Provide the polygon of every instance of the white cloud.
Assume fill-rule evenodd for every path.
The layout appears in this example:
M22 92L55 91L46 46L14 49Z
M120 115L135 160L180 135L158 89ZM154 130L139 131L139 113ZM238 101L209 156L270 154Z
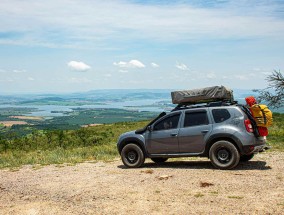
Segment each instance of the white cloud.
M225 80L232 79L231 77L225 75L221 77L221 78Z
M152 61L151 66L154 68L158 68L161 67L157 64L153 62Z
M240 80L244 81L249 79L247 75L235 75L234 77L239 80Z
M14 82L14 79L10 78L5 78L7 79L0 79L0 82Z
M91 83L92 81L86 78L77 78L73 77L68 80L68 81L72 83Z
M36 80L32 77L31 77L26 78L30 81L33 81Z
M27 71L25 70L20 70L16 69L11 72L16 73L25 73Z
M186 64L176 62L176 66L175 64L176 68L177 68L184 71L187 70L188 70L190 69L186 66L188 65L184 65Z
M210 37L210 39L238 38L265 37L276 37L281 38L284 32L284 21L279 11L283 10L283 4L279 1L256 0L248 1L226 1L216 7L204 7L205 4L183 3L189 1L175 1L178 2L169 5L149 4L137 4L132 1L117 0L103 1L97 0L87 1L73 0L71 4L69 0L52 0L46 1L28 0L24 1L16 0L2 0L0 7L0 26L1 32L14 32L12 37L1 38L0 43L10 43L26 45L35 44L41 46L48 45L46 46L55 47L63 45L68 46L78 47L83 44L104 44L96 41L103 41L115 38L119 40L129 41L131 39L146 39L162 41L169 41L184 42L193 41ZM60 38L56 39L50 40L50 38Z
M125 62L121 61L117 63L115 62L112 64L119 67L127 67L127 62Z
M8 70L0 69L0 73L25 73L28 71L24 70L16 69L12 70Z
M253 68L252 71L254 72L251 72L250 71L249 76L256 76L254 77L258 76L260 77L263 76L267 76L272 74L273 69L265 68Z
M251 77L257 77L257 74L253 73L249 73L248 76Z
M119 70L120 73L128 73L130 71L126 70Z
M121 68L145 68L145 65L141 62L138 60L130 60L129 62L125 62L121 61L117 63L118 62L115 62L112 64Z
M211 73L206 74L206 78L210 79L214 79L217 78L216 74L213 72L209 72Z
M260 73L267 76L273 74L270 72L262 72Z
M67 62L69 63L67 64L70 69L76 71L80 72L84 72L90 69L91 69L91 67L83 62L75 61L69 61L71 62Z
M258 72L262 71L264 69L258 68L253 68L253 71Z

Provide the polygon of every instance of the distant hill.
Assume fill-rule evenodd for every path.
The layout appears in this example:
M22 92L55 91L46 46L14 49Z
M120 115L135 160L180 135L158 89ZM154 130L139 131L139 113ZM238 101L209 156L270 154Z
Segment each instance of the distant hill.
M0 95L0 104L11 105L58 105L67 106L74 105L74 106L98 104L107 102L108 104L112 102L138 101L145 100L153 100L153 102L157 102L164 101L167 103L171 103L171 92L178 89L105 89L103 90L93 90L85 92L70 93L46 94L34 94L12 95ZM257 97L257 93L247 89L233 89L234 98L241 104L245 104L245 97L249 96L253 96ZM284 108L273 111L284 112Z

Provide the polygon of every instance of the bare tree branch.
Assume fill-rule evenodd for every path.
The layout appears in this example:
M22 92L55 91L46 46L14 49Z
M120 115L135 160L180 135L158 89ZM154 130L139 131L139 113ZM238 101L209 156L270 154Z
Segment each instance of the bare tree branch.
M257 90L255 91L259 93L258 99L261 103L262 100L267 101L269 106L276 108L283 107L284 105L284 78L280 70L278 71L274 70L272 74L267 77L266 79L268 82L268 87L262 90Z

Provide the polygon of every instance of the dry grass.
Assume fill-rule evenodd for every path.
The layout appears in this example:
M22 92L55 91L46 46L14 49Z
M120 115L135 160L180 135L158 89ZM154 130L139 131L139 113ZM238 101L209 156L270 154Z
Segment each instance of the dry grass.
M9 118L17 119L26 120L44 120L44 118L39 116L10 116Z
M5 126L10 127L14 125L24 125L29 124L27 122L23 121L0 121L0 124L3 124Z

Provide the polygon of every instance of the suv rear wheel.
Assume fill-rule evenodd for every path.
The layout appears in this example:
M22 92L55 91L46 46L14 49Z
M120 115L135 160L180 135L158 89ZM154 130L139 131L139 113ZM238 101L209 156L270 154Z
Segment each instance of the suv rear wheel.
M214 143L211 147L209 151L209 157L211 161L211 162L216 168L221 169L231 169L238 165L238 164L240 160L240 155L236 147L231 142L222 140L223 141L218 141Z
M141 166L143 165L145 160L145 156L144 156L143 152L139 146L135 144L126 144L128 145L124 146L121 152L121 155L122 161L126 167L132 168L136 168Z

